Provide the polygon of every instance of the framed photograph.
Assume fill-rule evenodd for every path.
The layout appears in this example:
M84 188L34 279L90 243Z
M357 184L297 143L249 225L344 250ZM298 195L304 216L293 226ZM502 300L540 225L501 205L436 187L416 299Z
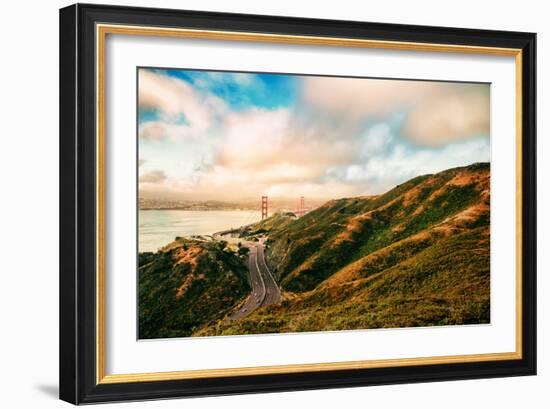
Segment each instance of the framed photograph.
M60 10L60 398L76 404L85 403L525 375L536 374L536 324L535 33L526 33L92 5L74 5Z

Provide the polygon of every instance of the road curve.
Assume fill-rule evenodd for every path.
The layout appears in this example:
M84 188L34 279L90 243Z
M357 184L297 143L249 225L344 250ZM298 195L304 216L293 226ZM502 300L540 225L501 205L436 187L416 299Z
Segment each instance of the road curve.
M263 243L258 243L260 244L256 244L256 251L257 257L256 257L260 272L265 285L266 292L265 297L261 305L262 306L266 306L280 303L282 299L280 289L275 280L266 263L265 259Z
M280 303L282 298L280 290L265 261L264 248L262 243L248 242L243 241L242 244L250 249L248 261L248 278L252 291L242 306L230 316L230 320L239 320L249 315L258 308L261 307Z

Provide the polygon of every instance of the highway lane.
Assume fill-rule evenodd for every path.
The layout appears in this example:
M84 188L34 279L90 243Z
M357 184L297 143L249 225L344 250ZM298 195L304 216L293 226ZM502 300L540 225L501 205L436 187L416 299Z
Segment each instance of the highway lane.
M235 320L241 319L249 315L262 304L266 296L266 286L258 265L258 249L254 246L247 246L250 250L248 258L248 279L249 283L252 288L251 294L248 297L242 306L230 316L230 319Z
M265 284L266 294L261 306L266 306L280 303L282 299L280 289L275 280L266 263L265 258L264 251L264 247L261 241L256 247L257 261L261 275Z
M230 320L239 320L249 315L257 308L274 304L279 304L282 298L280 290L265 261L264 248L262 243L243 241L240 244L249 248L248 269L248 279L252 289L251 293L241 307L230 316Z

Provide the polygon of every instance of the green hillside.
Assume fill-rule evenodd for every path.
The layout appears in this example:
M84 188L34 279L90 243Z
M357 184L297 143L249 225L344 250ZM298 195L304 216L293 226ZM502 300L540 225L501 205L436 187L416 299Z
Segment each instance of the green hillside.
M225 242L216 242L179 238L156 253L139 253L139 339L189 336L199 327L211 321L215 322L223 317L250 292L250 288L247 279L247 270L245 256L240 257L226 247Z
M284 223L264 221L265 226L256 228L268 235L266 255L270 268L275 274L284 293L283 304L259 309L243 320L205 326L195 334L203 335L328 330L479 323L489 323L489 237L490 194L489 190L490 164L481 163L415 178L379 196L340 199L331 201L298 219L286 218Z
M284 213L276 213L270 217L257 223L249 228L244 234L249 237L261 234L271 233L282 230L286 228L291 225L293 221L298 220L294 213L289 212Z

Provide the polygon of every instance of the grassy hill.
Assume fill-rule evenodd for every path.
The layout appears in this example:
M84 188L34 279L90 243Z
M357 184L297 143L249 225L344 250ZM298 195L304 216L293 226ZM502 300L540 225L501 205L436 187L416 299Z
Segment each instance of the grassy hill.
M268 219L252 229L268 234L266 254L269 265L284 291L283 304L260 309L241 321L204 326L197 334L205 335L328 330L483 323L489 322L489 312L490 180L490 164L480 163L465 167L447 170L433 175L420 176L398 186L383 195L333 200L298 219L279 215L278 221Z
M215 322L221 319L237 304L249 294L250 288L247 279L247 270L245 256L240 257L226 247L225 242L204 241L193 239L179 238L156 253L139 253L139 339L189 336L198 328L211 321Z
M260 235L271 234L275 232L283 230L290 226L293 221L297 220L296 214L289 212L278 212L270 217L259 222L248 228L242 235L248 239L253 239Z

